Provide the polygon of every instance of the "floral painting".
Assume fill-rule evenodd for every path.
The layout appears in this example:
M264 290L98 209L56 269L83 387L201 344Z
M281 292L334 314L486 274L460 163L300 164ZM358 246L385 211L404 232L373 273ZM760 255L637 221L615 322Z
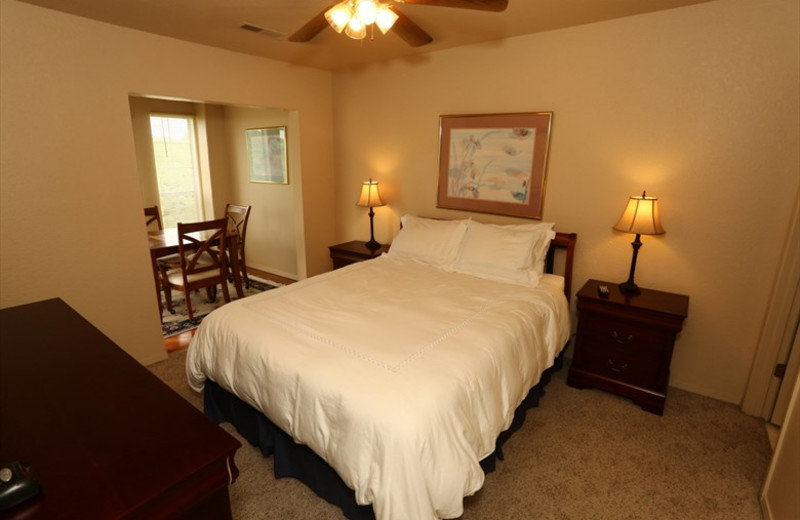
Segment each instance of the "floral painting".
M468 116L442 116L440 123L440 173L438 207L461 209L534 218L541 218L544 189L546 159L552 113L533 113L529 114L503 114Z

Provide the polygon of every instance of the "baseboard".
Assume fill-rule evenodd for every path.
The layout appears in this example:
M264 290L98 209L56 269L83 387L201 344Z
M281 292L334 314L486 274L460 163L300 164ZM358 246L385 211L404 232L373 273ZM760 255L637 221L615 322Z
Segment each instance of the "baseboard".
M294 281L298 281L298 277L296 273L289 273L279 269L269 268L264 268L264 267L248 265L247 267L248 271L252 270L255 276L262 276L268 274L272 274L278 276L282 278L286 278Z

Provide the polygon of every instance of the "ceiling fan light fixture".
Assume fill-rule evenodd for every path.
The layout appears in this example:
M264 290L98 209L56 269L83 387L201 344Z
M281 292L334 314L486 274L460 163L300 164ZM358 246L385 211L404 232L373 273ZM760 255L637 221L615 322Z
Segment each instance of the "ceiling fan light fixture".
M350 1L345 1L337 4L325 12L325 17L330 26L338 33L340 33L347 27L353 16L353 11Z
M393 11L389 5L376 0L344 0L325 11L324 16L329 25L338 33L344 32L347 36L353 39L362 39L367 36L367 26L376 25L383 34L387 33L400 16Z
M399 17L388 5L382 3L377 12L375 24L377 25L382 34L386 34L391 28Z
M369 31L370 39L374 39L376 24L383 35L392 29L400 38L413 47L419 47L430 43L434 40L427 32L406 16L398 6L395 11L395 4L414 4L484 11L501 12L507 8L509 0L337 0L337 3L317 14L304 25L287 38L292 42L307 42L313 39L329 24L337 33L344 33L351 38L363 39ZM350 20L355 17L360 21L351 25Z

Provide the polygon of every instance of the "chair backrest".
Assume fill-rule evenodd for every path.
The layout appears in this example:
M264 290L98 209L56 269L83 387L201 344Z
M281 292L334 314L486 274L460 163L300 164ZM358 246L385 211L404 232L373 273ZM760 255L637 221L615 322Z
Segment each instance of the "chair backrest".
M239 235L239 244L241 248L244 245L251 206L245 206L228 203L226 205L225 214L228 221L228 234L235 233Z
M195 280L207 280L218 275L223 282L227 276L226 252L227 218L183 224L177 223L179 254L184 281L184 286L190 287Z
M150 230L151 226L154 222L157 224L157 229L162 231L163 227L160 212L158 206L154 206L150 207L144 207L144 214L146 227Z

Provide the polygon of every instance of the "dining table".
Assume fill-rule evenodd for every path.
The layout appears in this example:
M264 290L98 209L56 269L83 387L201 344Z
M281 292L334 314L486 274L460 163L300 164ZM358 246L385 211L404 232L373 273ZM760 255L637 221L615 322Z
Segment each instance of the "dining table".
M159 315L163 317L163 306L161 298L161 281L158 264L159 258L175 254L179 252L179 240L177 228L166 228L162 230L148 231L148 237L152 269L158 303ZM227 255L230 260L234 286L238 298L242 298L244 294L242 286L238 254ZM238 239L238 234L233 233L226 235L226 248L231 251L236 251ZM192 236L202 241L207 239L214 231L208 230L191 233Z

